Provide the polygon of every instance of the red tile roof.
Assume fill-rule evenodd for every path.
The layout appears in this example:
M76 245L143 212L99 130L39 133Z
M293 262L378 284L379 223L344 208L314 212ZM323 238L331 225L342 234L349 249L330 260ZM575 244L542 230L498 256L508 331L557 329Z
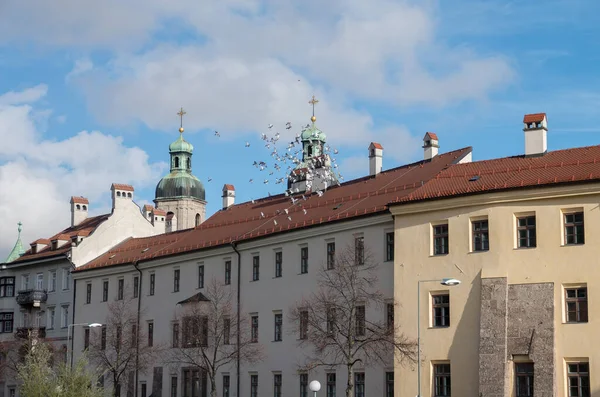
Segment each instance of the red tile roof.
M163 216L167 214L166 211L165 211L161 209L154 208L152 211L153 211L154 215L161 215Z
M600 181L600 145L580 148L552 151L540 156L533 157L517 156L454 165L444 170L421 187L407 195L397 197L394 203L403 203L419 201L513 189L531 188L569 183L581 183L591 181Z
M72 237L68 234L60 234L53 237L52 240L58 240L69 241L71 238ZM74 234L75 237L78 234Z
M375 148L383 150L383 149L382 145L376 142L371 142L371 145Z
M330 188L321 196L315 193L304 196L300 194L294 195L293 199L282 194L231 206L225 211L219 211L196 228L145 238L132 238L120 244L94 260L76 270L81 271L108 266L124 264L203 249L308 227L365 216L388 213L388 203L395 198L410 194L447 167L459 161L472 151L470 147L436 156L431 160L422 161L382 172L376 176L369 176L344 183Z
M31 245L36 244L46 244L46 245L50 244L50 239L40 238L31 243Z
M70 201L71 203L84 204L89 204L89 200L87 198L81 197L72 196Z
M545 117L546 117L546 113L537 113L533 114L528 114L524 116L523 123L527 124L532 123L542 122Z
M111 189L115 189L127 191L134 191L134 190L133 186L125 184L112 183Z
M426 132L425 137L425 139L428 135L430 139L435 140L439 140L437 134L432 132Z
M235 191L234 185L229 184L225 184L223 188L223 190Z
M155 208L152 205L146 204L143 206L143 210L146 211L151 211Z

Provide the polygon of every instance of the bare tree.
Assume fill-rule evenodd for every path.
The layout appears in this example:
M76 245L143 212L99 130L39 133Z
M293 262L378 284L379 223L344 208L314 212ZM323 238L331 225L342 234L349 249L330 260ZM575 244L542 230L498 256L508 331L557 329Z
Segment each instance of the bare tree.
M354 387L354 369L356 364L360 362L364 365L372 363L389 363L394 353L398 361L415 361L416 343L410 340L401 332L399 324L393 323L393 317L382 316L366 316L367 311L375 309L383 312L387 304L393 304L379 291L377 274L378 264L373 262L370 253L361 246L349 246L333 258L319 270L318 281L318 289L302 300L294 305L289 314L290 323L298 327L300 346L309 347L305 362L301 366L304 371L323 366L333 368L339 366L346 366L348 379L346 389L346 396L351 397Z
M142 330L137 328L137 299L124 299L110 303L107 318L102 328L90 329L89 347L88 356L91 363L96 365L106 374L111 377L113 388L112 393L115 397L120 394L121 388L129 383L128 375L137 370L142 374L150 368L161 348L154 344L150 345L146 340L148 335Z
M205 370L210 383L210 397L217 397L216 377L220 369L235 363L239 356L240 362L254 364L264 359L262 348L252 337L246 317L240 316L239 321L233 305L232 290L213 278L208 284L205 293L199 293L184 301L180 302L181 308L173 323L173 333L172 348L167 355L167 364L176 367L184 365Z

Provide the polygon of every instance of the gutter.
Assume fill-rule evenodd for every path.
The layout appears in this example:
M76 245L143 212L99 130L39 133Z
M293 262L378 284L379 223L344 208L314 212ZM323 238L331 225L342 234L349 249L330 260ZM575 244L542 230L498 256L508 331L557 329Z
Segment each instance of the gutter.
M240 331L241 333L240 325L241 287L241 255L237 248L237 242L230 242L231 246L237 254L237 310L236 321L237 319L236 334L237 349L236 356L236 395L240 397L240 346L241 342Z
M142 272L138 266L138 262L136 259L132 264L139 274L139 281L137 290L138 298L137 316L136 323L136 354L135 377L135 386L134 388L135 392L134 396L138 396L138 389L139 365L139 348L140 340L139 342L140 326L141 307L142 287Z

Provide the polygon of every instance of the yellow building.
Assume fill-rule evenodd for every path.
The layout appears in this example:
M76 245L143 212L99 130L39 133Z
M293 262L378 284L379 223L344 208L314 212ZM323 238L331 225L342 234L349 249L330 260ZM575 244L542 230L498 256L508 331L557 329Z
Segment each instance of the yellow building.
M546 152L547 124L545 114L525 115L526 155L452 165L412 194L391 206L395 219L395 297L400 304L395 315L407 335L417 339L419 318L421 363L420 380L420 396L498 397L503 396L590 396L600 394L600 348L596 348L600 331L600 306L597 299L600 289L600 246L597 242L600 232L600 146ZM415 365L396 365L395 396L408 397L418 396L419 372ZM460 280L460 285L442 285L444 277Z

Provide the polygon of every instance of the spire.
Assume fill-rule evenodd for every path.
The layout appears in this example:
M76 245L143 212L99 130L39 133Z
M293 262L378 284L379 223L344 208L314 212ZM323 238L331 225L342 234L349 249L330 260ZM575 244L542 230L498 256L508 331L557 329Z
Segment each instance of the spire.
M179 132L182 134L184 132L183 123L183 116L187 113L183 110L182 106L177 114L180 116L180 125Z
M5 262L8 263L13 261L17 259L25 253L25 249L23 247L21 240L22 223L19 221L17 225L18 225L18 235L17 240L11 252L8 256Z
M315 111L315 105L320 101L316 99L314 95L313 95L311 100L308 103L312 105L312 115L311 120L313 124L316 122Z

